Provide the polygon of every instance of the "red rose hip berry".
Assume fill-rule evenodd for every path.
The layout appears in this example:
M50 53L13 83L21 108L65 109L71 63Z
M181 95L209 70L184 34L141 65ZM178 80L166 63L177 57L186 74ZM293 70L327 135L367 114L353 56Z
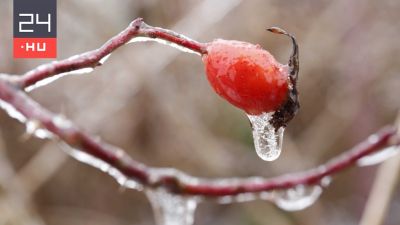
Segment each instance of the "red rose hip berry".
M210 43L207 48L207 54L202 57L205 64L207 77L211 85L218 94L237 107L243 109L247 114L256 115L266 112L271 112L280 108L286 100L288 95L288 71L287 67L277 62L271 54L259 46L244 42L218 39Z
M289 61L288 65L281 64L267 51L263 49L258 45L238 41L217 39L207 44L207 53L202 56L205 67L208 80L215 91L222 97L232 104L241 109L250 115L260 115L264 113L273 113L270 122L276 129L286 126L287 122L293 118L299 107L297 96L296 84L298 71L298 47L294 37L279 28L271 28L267 30L275 33L284 34L290 37L293 43L293 51Z
M298 48L295 38L280 28L270 28L269 31L289 36L293 44L293 51L287 66L283 65L276 61L274 57L267 51L263 49L258 45L237 41L219 39L207 44L206 52L202 58L205 65L207 77L211 85L218 94L232 104L246 112L252 126L252 131L255 149L259 157L266 161L272 161L278 158L281 152L284 128L297 112L299 107L298 99L298 95L296 87L299 64L298 57Z

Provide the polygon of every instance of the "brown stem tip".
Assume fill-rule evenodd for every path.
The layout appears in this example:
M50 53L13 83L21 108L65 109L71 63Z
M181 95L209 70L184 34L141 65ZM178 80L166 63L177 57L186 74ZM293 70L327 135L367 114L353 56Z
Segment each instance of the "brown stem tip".
M291 38L292 42L292 52L288 62L289 72L289 89L288 98L286 102L274 113L270 121L277 131L281 127L286 127L288 122L292 120L297 113L300 107L299 101L298 99L297 82L299 70L299 50L297 42L294 36L287 32L281 28L277 27L266 28L267 30L273 33L286 35Z

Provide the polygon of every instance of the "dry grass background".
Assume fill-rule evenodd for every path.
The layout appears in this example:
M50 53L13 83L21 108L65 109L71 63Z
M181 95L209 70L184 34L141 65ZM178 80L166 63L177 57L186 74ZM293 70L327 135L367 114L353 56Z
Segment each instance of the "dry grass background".
M134 158L153 166L172 166L194 175L207 177L260 175L273 176L314 166L350 147L385 124L393 122L400 105L400 51L399 38L400 2L396 0L369 1L257 0L253 1L145 0L135 1L72 0L58 2L58 56L62 58L98 47L109 38L123 29L136 17L143 17L148 24L172 29L204 42L217 38L242 40L260 44L270 51L282 62L286 62L290 51L290 42L285 38L267 33L264 28L275 25L286 29L297 36L301 52L300 90L302 109L287 129L282 157L272 163L266 163L257 158L252 145L250 126L244 114L219 98L211 89L206 80L202 63L198 56L181 53L174 49L151 43L128 45L114 53L107 63L89 75L66 77L31 93L34 98L53 111L63 113L85 129L127 150ZM24 127L0 111L0 224L47 224L51 225L84 224L154 224L150 206L143 193L122 189L108 176L65 155L54 143L35 139L23 140ZM315 224L358 224L374 178L376 167L353 169L337 176L316 204L305 210L293 213L284 212L267 202L259 201L228 205L202 203L196 213L196 225L207 224L251 225L266 224L298 225ZM12 58L12 1L0 1L0 71L19 75L47 60L16 60ZM400 224L400 192L396 189L384 225L396 225Z

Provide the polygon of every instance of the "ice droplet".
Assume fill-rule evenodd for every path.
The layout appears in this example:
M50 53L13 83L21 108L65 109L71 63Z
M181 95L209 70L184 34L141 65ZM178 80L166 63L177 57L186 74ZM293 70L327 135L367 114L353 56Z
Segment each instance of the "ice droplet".
M27 87L25 89L26 92L29 92L39 87L41 87L53 82L58 79L65 76L70 75L79 75L89 73L93 71L94 69L91 67L87 67L85 68L84 68L72 71L59 74L51 76L45 79L39 81L34 84Z
M324 187L328 187L331 183L332 181L332 177L330 176L326 176L322 178L320 182L321 187L326 188Z
M126 44L128 44L136 42L147 42L151 41L156 42L161 44L170 46L179 50L183 52L190 53L198 55L202 55L201 54L192 50L176 44L162 39L157 38L141 37L134 37ZM190 38L184 37L185 39L189 39ZM182 36L181 34L180 36Z
M394 156L400 152L400 146L390 146L379 151L365 156L361 158L357 161L357 165L360 166L369 166L378 164Z
M2 100L0 100L0 108L1 108L6 111L7 114L11 117L18 120L19 121L23 123L26 121L26 117L23 115L18 111L10 104Z
M194 221L194 215L196 207L198 202L196 198L187 196L175 195L170 193L163 189L146 189L145 192L153 208L154 213L156 221L158 225L192 225Z
M318 198L322 192L322 187L318 185L310 186L300 185L296 185L298 186L285 190L281 190L276 193L275 204L280 208L287 211L295 211L304 209L312 205Z
M112 53L109 54L105 56L99 60L99 63L102 65L110 58L111 54Z
M255 200L261 198L260 195L253 193L244 193L233 196L224 196L217 199L217 202L221 204L239 203L243 202L247 202Z
M62 129L68 129L72 127L72 122L67 119L62 115L58 115L53 118L53 123L57 126Z
M73 148L68 145L68 144L62 142L61 141L60 146L64 151L77 160L81 162L97 168L115 178L118 183L122 186L132 189L141 190L143 189L142 185L141 185L134 180L130 179L129 179L118 170L107 163L88 154L78 149Z
M236 195L228 195L217 198L217 202L221 204L228 204L232 203L252 201L258 199L268 201L273 203L283 210L290 211L294 211L301 210L312 205L318 199L322 192L324 188L328 186L332 178L326 175L318 184L312 185L306 185L300 184L294 187L287 189L265 191L258 193L244 193ZM258 178L258 180L254 179L256 185L258 181L262 182L262 180Z
M257 153L260 158L266 161L273 161L277 159L281 153L284 128L282 127L276 130L269 121L271 119L272 113L263 113L259 115L248 115L249 120L252 125L252 131L255 148Z
M49 131L41 127L40 121L34 120L28 120L25 125L26 125L26 133L30 135L33 135L41 139L47 139L45 138L51 139L53 136L53 134Z

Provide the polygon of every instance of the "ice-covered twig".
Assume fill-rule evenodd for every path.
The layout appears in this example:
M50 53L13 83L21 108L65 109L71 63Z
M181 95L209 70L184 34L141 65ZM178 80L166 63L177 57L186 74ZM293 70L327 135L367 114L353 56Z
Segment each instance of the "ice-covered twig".
M165 168L151 168L134 160L122 150L84 132L70 121L45 109L28 96L23 90L27 87L31 86L40 81L63 73L99 65L103 58L122 45L128 42L134 37L140 36L165 40L186 48L201 54L206 53L205 45L168 30L148 26L140 19L135 19L128 28L110 40L98 49L64 60L40 66L20 77L2 74L0 78L0 106L8 111L10 115L30 125L30 129L44 129L52 134L50 137L69 146L73 150L69 153L79 159L109 173L120 183L128 187L162 188L167 191L179 195L187 195L211 197L237 196L243 194L261 194L273 190L284 190L298 187L302 185L306 186L319 185L325 178L336 174L356 164L358 160L382 149L400 144L400 140L395 127L389 126L382 129L351 149L334 158L326 163L307 171L288 174L272 178L253 177L247 178L227 178L206 179L191 177L177 170ZM136 186L128 182L137 182ZM91 160L87 160L89 156Z
M136 37L142 37L161 40L172 43L198 53L202 54L206 53L205 45L196 41L190 39L173 31L157 27L150 26L143 22L143 18L139 18L132 21L127 28L109 40L98 49L86 52L66 59L45 64L25 73L22 77L15 77L14 81L18 87L25 88L33 85L42 80L60 74L87 68L93 68L102 65L102 60L118 48L129 42Z
M218 197L230 195L237 195L245 193L258 193L278 189L288 189L300 185L311 185L320 183L324 177L331 176L348 168L356 164L357 160L365 156L387 147L394 145L399 145L400 141L395 128L391 126L382 129L351 149L334 158L326 163L315 168L307 171L280 176L268 179L264 178L257 178L214 179L202 179L190 177L178 171L169 172L168 168L164 174L162 169L156 169L148 167L134 160L122 150L116 147L99 140L99 139L84 132L70 121L45 109L33 100L22 91L8 81L3 78L0 81L0 99L12 106L15 110L23 115L29 121L36 121L43 128L54 134L59 140L64 142L70 146L106 163L130 180L134 180L142 186L151 188L162 187L175 194L194 195L212 197Z

